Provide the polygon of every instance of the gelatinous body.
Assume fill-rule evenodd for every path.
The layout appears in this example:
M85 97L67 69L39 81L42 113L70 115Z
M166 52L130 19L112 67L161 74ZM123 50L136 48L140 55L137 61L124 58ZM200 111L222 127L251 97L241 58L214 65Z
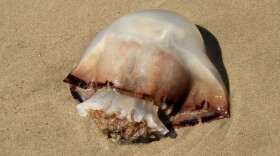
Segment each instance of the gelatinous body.
M204 42L196 26L184 17L176 13L162 10L146 10L130 14L118 19L98 34L89 46L81 60L69 74L64 81L70 84L73 96L81 103L77 107L81 115L89 114L97 127L114 139L129 141L133 141L141 139L147 140L159 137L168 133L167 124L171 125L176 128L199 123L199 121L205 122L226 117L229 117L229 101L226 89L220 75L207 56L205 52ZM163 119L158 118L158 109L163 109L165 113Z

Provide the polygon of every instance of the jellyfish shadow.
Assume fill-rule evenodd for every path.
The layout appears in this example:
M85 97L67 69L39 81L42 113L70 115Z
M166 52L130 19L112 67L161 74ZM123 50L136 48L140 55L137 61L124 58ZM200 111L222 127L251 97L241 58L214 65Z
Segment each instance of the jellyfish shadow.
M229 94L230 94L230 87L229 82L228 75L223 62L222 56L221 49L217 40L214 35L204 28L202 26L196 25L200 32L203 38L205 45L206 49L206 53L209 58L214 65L217 69L221 76L225 84L225 86Z

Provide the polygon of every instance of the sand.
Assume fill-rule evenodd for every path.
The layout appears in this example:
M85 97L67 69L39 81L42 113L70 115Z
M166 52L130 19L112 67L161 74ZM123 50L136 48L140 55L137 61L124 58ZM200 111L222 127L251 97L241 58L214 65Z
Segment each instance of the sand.
M0 155L157 155L280 155L280 121L280 77L280 50L279 46L280 38L280 4L279 0L261 1L226 1L221 0L205 1L133 1L126 0L116 1L112 0L102 1L58 1L54 0L42 1L23 1L1 0L0 5L0 76ZM187 17L195 23L208 30L211 34L203 34L210 50L221 52L217 59L221 59L226 70L222 70L221 61L217 63L224 78L228 77L231 103L231 118L177 130L178 135L175 139L167 138L148 144L118 145L111 142L97 130L90 128L90 119L78 116L75 108L76 102L70 95L68 85L62 82L74 65L79 59L92 38L103 28L117 18L128 13L148 8L160 8L175 11ZM214 36L220 45L211 45Z

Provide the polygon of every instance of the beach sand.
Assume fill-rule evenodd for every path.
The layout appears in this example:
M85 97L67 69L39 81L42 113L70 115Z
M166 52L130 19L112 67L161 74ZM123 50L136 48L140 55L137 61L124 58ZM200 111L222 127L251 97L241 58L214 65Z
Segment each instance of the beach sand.
M280 45L280 4L279 0L263 1L226 1L221 0L207 1L170 1L133 1L126 0L116 1L112 0L100 1L95 0L91 1L62 1L50 0L26 1L0 0L0 92L0 155L158 155L280 155L280 103ZM176 130L179 135L175 138L167 138L147 144L120 145L113 143L97 130L90 127L90 120L86 117L80 117L75 108L76 102L70 94L68 85L62 82L72 68L79 60L90 41L100 30L117 18L135 11L157 8L175 11L187 17L193 22L200 26L210 50L220 52L217 59L222 59L216 65L227 70L219 69L229 84L231 107L231 118L198 125L193 127L187 127ZM219 44L214 45L210 44L216 38Z

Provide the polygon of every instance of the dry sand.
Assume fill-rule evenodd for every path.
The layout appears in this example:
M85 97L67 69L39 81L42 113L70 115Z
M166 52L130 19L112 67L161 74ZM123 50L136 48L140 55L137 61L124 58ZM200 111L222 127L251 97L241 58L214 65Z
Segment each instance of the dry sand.
M23 1L1 0L0 5L0 68L0 102L0 155L156 155L280 155L280 103L280 50L279 46L280 38L280 5L278 0L262 1L226 1L221 0L209 1L174 1L135 1L123 0L117 1L111 0L101 1L60 1L54 0L42 1ZM177 130L178 135L176 139L167 138L149 144L119 145L112 143L98 131L89 127L90 123L87 118L79 117L75 109L76 102L72 99L67 85L61 82L79 59L92 38L104 27L115 19L131 12L149 8L159 8L176 11L186 16L195 23L205 28L213 34L219 42L223 60L228 75L231 97L231 118Z

